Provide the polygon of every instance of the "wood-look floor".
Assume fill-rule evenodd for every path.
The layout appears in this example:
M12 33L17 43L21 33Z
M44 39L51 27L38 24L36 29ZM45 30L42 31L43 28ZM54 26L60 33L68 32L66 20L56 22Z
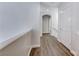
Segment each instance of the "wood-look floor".
M64 45L57 41L57 39L53 36L52 36L49 34L45 34L41 37L40 42L41 46L36 48L33 48L31 51L30 56L73 56L73 54L68 50L70 49L67 49Z

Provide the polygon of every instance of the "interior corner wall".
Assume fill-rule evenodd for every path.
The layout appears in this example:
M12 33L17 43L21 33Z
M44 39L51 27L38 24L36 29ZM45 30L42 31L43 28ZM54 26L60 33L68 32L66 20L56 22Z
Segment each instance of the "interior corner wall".
M31 45L40 45L40 3L38 2L0 2L0 34L1 32L0 37L5 37L3 38L8 37L10 37L24 30L25 29L30 28L28 27L32 27L33 28L32 33L33 31L32 35L33 33L31 41Z
M48 8L46 7L41 5L41 25L42 23L42 17L43 15L47 15L51 16L50 19L51 23L49 27L50 27L50 34L53 36L58 37L58 20L57 15L58 17L57 12L58 14L58 8ZM42 24L41 26L41 35L42 33ZM48 12L47 10L48 9Z
M31 42L33 46L39 47L40 45L40 41L41 31L40 27L41 29L41 25L40 14L40 3L36 3L34 7L33 6L34 11L33 9L34 13L33 12L34 18L34 20L33 18L32 23L35 23L33 24L32 37L32 41Z
M73 51L75 53L75 55L78 55L79 56L79 26L78 25L79 25L79 2L65 2L65 3L63 3L60 5L60 7L59 7L59 11L62 11L60 12L61 14L67 13L67 14L72 14L68 18L70 17L72 19L68 21L71 21L71 26L69 28L71 28L71 31L70 32L71 32L71 36L69 36L67 37L67 35L65 35L66 37L63 36L63 37L62 36L63 34L62 35L59 33L61 35L60 42L64 41L64 43L63 44L66 43L68 44L69 41L71 41L71 43L69 43L71 47L70 51ZM62 20L65 18L65 20L68 20L66 19L68 15L65 15L65 17L64 16ZM71 37L71 39L68 39L68 41L67 41L67 38L70 38ZM62 21L62 23L65 21ZM65 28L65 29L68 29L68 28ZM64 38L61 40L61 38ZM67 24L67 23L65 22ZM69 10L70 10L70 11ZM69 11L69 12L68 12ZM68 26L67 26L68 27ZM67 37L67 38L66 38ZM64 39L64 40L63 40Z

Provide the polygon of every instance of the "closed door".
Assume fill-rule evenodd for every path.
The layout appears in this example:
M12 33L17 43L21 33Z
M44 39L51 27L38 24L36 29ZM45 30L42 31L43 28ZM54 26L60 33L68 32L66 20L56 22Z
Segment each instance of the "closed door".
M42 30L43 32L41 33L49 33L49 24L50 16L48 15L44 15L42 19L43 20L42 23Z

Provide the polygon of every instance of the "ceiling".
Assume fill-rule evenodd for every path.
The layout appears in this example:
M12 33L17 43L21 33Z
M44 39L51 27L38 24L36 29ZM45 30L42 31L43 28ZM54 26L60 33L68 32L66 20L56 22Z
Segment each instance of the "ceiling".
M40 4L43 6L48 8L57 7L59 6L61 2L41 2Z

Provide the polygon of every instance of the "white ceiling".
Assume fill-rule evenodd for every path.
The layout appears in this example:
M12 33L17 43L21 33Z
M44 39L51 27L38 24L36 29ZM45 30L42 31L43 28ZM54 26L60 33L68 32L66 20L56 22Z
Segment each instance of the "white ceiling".
M41 2L40 4L45 7L50 8L54 7L58 7L61 2Z

